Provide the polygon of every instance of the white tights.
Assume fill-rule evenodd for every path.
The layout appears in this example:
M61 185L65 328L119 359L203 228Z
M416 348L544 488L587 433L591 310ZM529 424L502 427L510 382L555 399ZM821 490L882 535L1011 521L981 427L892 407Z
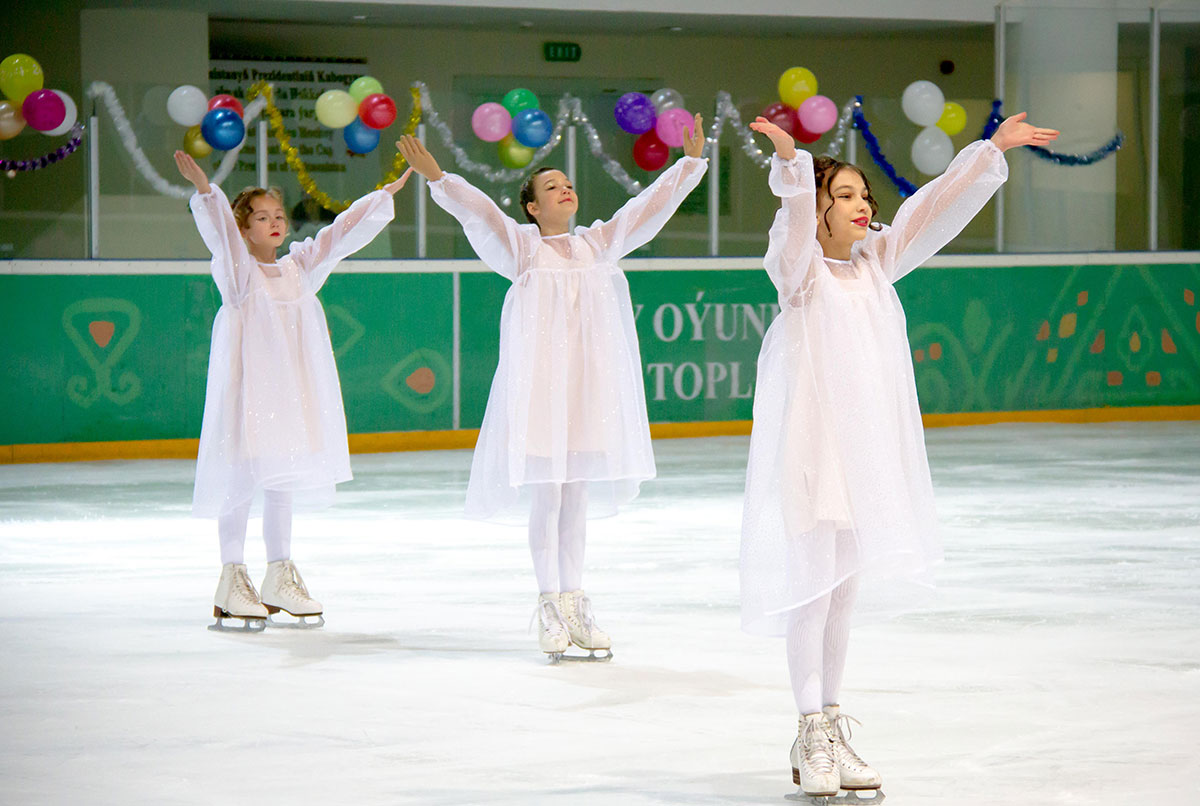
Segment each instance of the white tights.
M263 508L263 536L266 547L267 561L272 562L290 558L292 518L292 492L265 490ZM248 502L242 506L218 518L218 528L222 564L244 563L244 549L250 506Z
M581 481L562 484L546 483L531 485L532 505L529 523L529 540L536 578L541 593L555 593L581 589L585 544L587 501L587 484Z
M856 597L858 584L856 577L851 577L834 588L830 593L792 611L789 617L786 639L788 665L796 704L800 714L810 714L821 710L823 706L837 704L845 665L849 633L850 619Z

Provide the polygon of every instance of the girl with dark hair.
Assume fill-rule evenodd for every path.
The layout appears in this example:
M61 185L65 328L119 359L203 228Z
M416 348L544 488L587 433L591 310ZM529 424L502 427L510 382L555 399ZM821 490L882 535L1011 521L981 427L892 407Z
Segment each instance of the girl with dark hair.
M708 169L699 114L690 133L685 131L684 156L608 220L569 230L579 202L570 179L557 169L541 168L526 180L519 198L528 224L517 224L487 196L458 175L444 173L419 139L406 137L396 144L411 166L428 179L433 200L460 221L474 250L490 268L512 281L502 310L499 359L473 461L466 502L467 516L489 518L509 512L528 512L529 541L538 585L539 646L555 662L573 644L599 660L611 657L611 638L596 625L582 583L586 517L610 514L637 495L640 483L655 476L639 350L627 281L616 261L653 239Z
M879 789L882 778L847 745L849 717L839 711L839 692L845 663L850 617L859 594L890 610L901 603L905 584L930 588L932 567L942 556L903 309L892 285L944 247L979 211L1008 176L1003 151L1020 145L1047 145L1059 132L1025 124L1023 113L1006 119L991 139L971 144L938 176L901 204L890 228L873 221L878 210L865 175L858 167L797 150L791 136L761 116L750 126L775 144L768 185L783 202L769 233L765 267L777 290L781 312L766 333L759 360L741 542L742 626L749 632L785 636L793 693L800 714L799 733L790 753L794 781L810 796L835 796L839 790Z

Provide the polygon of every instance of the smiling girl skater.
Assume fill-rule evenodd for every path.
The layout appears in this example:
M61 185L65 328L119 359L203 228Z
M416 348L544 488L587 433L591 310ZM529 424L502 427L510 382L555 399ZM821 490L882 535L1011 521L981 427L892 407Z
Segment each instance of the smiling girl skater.
M801 724L790 755L794 779L809 796L836 795L840 789L878 789L882 778L847 745L849 717L839 713L839 692L845 663L850 617L858 591L894 599L901 582L931 585L931 567L941 559L928 466L903 311L892 285L944 247L979 211L1008 176L1003 151L1020 145L1046 145L1059 133L1025 124L1023 113L1005 120L991 139L967 146L944 172L901 204L890 229L872 221L878 209L860 168L798 150L789 135L760 116L750 127L772 139L775 149L768 185L783 201L769 234L765 267L778 292L781 312L766 334L759 360L741 545L742 626L749 632L786 636L787 659Z
M704 143L699 114L690 133L685 132L685 156L607 221L567 231L579 204L571 182L561 171L543 167L532 175L521 189L520 204L529 224L518 224L463 178L443 172L418 139L407 137L397 144L414 169L429 179L433 200L458 219L475 251L490 268L512 281L502 311L499 360L472 465L466 505L468 516L483 518L528 502L530 544L538 585L539 645L555 661L572 644L603 660L611 656L611 638L596 626L582 584L586 516L610 514L637 495L640 483L655 476L639 350L627 282L616 261L653 238L704 175L708 162L700 157Z
M213 255L211 267L222 301L214 323L193 503L193 516L217 518L223 568L214 601L215 628L224 629L223 618L242 618L244 628L262 628L270 614L282 610L300 619L299 624L323 624L321 604L311 598L290 556L292 496L299 493L306 506L329 504L337 483L351 479L346 426L337 372L323 309L316 294L338 262L368 244L394 217L393 194L403 186L409 174L356 202L314 237L290 244L289 254L277 261L276 253L288 233L288 222L278 189L246 188L231 204L189 155L177 150L175 157L179 172L197 188L189 202L202 238ZM261 491L263 498L263 534L269 562L260 600L243 563L243 549L251 504Z

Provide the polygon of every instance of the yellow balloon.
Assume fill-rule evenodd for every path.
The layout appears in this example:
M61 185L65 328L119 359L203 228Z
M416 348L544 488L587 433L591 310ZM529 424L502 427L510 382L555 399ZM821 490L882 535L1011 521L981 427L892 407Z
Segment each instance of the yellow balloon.
M511 133L500 140L497 144L498 153L501 163L508 168L523 168L531 162L536 149L524 146L517 141Z
M958 134L966 127L966 111L960 104L953 102L946 102L942 113L935 125L948 135L953 136Z
M15 53L0 61L0 92L19 107L30 93L43 88L43 72L39 63L27 54Z
M5 100L0 102L0 141L11 139L21 132L26 124L18 104Z
M199 159L209 156L214 150L203 137L200 125L196 125L187 129L184 138L184 151L193 157Z
M328 90L320 95L316 101L315 110L316 117L321 124L329 128L336 129L343 128L352 122L358 115L358 105L347 91L339 90Z
M814 74L806 68L800 67L792 67L785 71L780 77L778 84L779 97L782 102L794 108L798 108L802 102L817 94L818 88L817 80Z

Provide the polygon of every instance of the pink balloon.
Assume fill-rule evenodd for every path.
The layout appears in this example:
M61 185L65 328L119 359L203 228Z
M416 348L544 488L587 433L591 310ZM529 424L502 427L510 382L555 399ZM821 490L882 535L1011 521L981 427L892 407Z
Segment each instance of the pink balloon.
M22 104L22 113L29 126L38 131L45 132L53 130L62 123L66 115L66 107L64 102L53 90L43 89L28 93Z
M802 102L797 111L797 117L800 124L807 131L819 135L824 133L833 127L837 120L838 111L834 102L826 96L815 95Z
M670 147L682 147L684 140L684 130L692 127L694 122L692 114L686 110L679 107L665 110L658 115L655 127L655 131L659 140Z
M471 122L472 128L477 137L487 142L498 142L511 132L512 120L511 114L501 104L494 102L489 102L479 105L472 115Z

